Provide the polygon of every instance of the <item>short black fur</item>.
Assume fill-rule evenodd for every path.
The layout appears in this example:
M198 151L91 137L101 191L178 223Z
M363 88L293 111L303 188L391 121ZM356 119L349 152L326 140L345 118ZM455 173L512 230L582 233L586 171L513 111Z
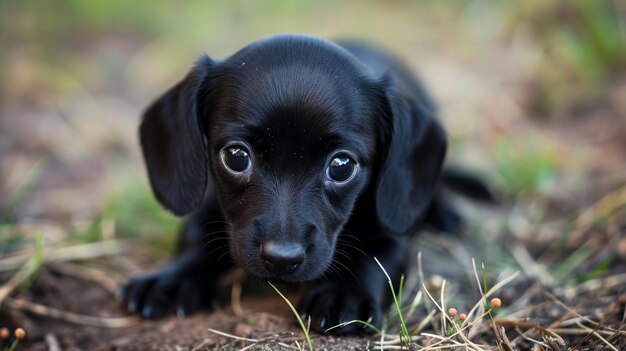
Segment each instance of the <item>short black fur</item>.
M169 265L156 272L132 279L122 290L122 298L128 309L151 319L175 312L183 316L215 305L217 279L236 264L257 277L288 282L315 281L318 286L301 298L299 312L311 316L313 329L321 331L346 320L361 319L380 326L383 310L390 300L385 276L373 260L376 256L396 282L406 267L408 238L425 225L450 231L459 231L460 219L439 193L440 174L446 151L446 136L435 115L434 105L419 82L397 61L376 50L360 44L339 45L316 38L287 35L256 41L220 63L203 56L185 79L160 98L145 112L140 130L142 148L152 186L158 200L175 215L191 214L182 231L178 254ZM352 178L342 184L329 179L325 170L334 157L351 160L357 171ZM224 151L234 147L249 152L251 170L241 174L228 169L222 161ZM359 324L331 330L339 335L366 331Z

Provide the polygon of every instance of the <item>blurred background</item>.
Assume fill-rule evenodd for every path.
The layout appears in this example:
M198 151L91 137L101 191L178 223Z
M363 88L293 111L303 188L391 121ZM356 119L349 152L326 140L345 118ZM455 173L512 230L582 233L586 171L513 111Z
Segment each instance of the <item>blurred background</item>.
M97 260L82 265L107 272L116 284L128 275L167 259L180 220L163 211L152 197L138 147L137 128L142 109L183 76L202 52L221 60L256 39L279 33L302 33L332 39L353 38L365 40L393 52L416 70L434 96L452 142L450 162L466 166L487 179L501 196L502 204L490 221L474 220L474 231L501 244L502 250L490 252L493 260L512 261L508 243L514 239L522 242L531 256L544 263L551 277L560 282L577 282L623 270L626 258L625 223L626 181L626 2L616 0L518 1L455 0L451 1L333 1L327 0L275 1L34 1L0 0L0 285L38 251L45 262L64 248L99 243L93 256L120 255L115 264L125 267L111 272ZM138 244L127 254L119 253L130 245L106 245L123 241Z

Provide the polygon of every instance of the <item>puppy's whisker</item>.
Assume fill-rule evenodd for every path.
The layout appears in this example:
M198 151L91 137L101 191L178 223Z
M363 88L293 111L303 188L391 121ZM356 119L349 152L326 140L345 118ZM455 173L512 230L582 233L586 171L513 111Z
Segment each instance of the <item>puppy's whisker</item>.
M214 221L210 221L205 223L200 226L201 229L203 229L207 226L214 224L220 224L229 225L229 223L225 221L221 220L216 220Z
M346 266L342 263L336 260L334 261L332 261L342 267L345 271L349 273L357 282L359 281L355 274Z
M215 259L215 263L221 262L220 261L224 256L224 255L228 254L228 251L225 251ZM211 256L208 255L205 255L204 257L205 259Z
M343 230L345 231L341 233L339 237L339 239L346 239L348 238L353 239L360 243L361 243L361 239L355 235L354 234L354 233L347 231Z
M225 250L216 260L216 262L220 262L222 258L225 258L223 257L231 252L229 250ZM227 247L229 246L227 245L221 248Z
M335 250L336 254L340 255L345 258L352 263L353 262L352 258L349 254L342 250L338 249Z
M203 246L201 247L205 249L208 247L215 241L227 240L231 240L229 236L221 235L220 236L216 236L212 238L209 241L209 236L203 238L201 242L197 244L201 244Z
M224 240L228 240L231 239L227 236L221 236L214 238L210 240L203 244L203 248L207 248L210 244L216 241ZM212 233L215 234L217 233ZM206 240L206 237L205 238Z
M340 276L337 274L336 267L334 267L332 263L331 264L327 269L325 272L325 274L327 281L333 281L337 280ZM326 272L328 275L326 276Z
M205 239L216 234L228 234L231 232L227 230L215 230L217 231L208 232L210 233L203 234L203 239Z
M205 254L205 258L209 257L213 254L223 249L227 249L229 246L230 245L227 244L223 245L213 248L209 253ZM226 251L220 255L222 255L229 252L228 250L224 250ZM219 261L219 257L216 261L217 262Z
M359 247L349 243L341 241L338 241L337 246L338 247L343 247L349 249L351 249L362 254L366 257L369 258L370 256L360 248Z

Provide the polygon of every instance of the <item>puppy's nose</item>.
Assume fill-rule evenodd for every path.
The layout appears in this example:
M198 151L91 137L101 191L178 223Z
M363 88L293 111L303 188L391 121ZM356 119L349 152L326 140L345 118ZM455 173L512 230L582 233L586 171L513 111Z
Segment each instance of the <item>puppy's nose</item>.
M304 260L305 251L301 244L295 243L282 243L271 241L261 245L260 257L265 261L266 268L271 272L275 274L286 274L293 273L301 264Z

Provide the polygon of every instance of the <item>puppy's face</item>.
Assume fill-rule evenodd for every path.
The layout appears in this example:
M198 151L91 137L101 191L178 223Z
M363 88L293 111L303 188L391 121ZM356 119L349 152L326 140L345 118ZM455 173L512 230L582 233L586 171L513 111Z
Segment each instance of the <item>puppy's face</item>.
M283 36L255 42L219 64L206 56L201 58L186 78L167 92L147 109L140 130L141 144L152 187L158 200L175 214L186 214L198 209L211 182L231 231L231 251L236 261L253 274L266 278L288 281L310 280L321 276L332 262L338 235L351 217L356 204L378 220L377 234L404 235L415 231L434 191L446 146L444 133L424 103L413 99L402 90L411 84L398 84L391 77L376 77L343 48L325 41L302 36Z
M265 47L257 47L234 57L223 67L220 78L225 86L208 94L207 102L213 109L206 127L211 171L224 216L231 226L231 252L235 259L250 272L260 277L290 281L310 280L320 276L331 263L337 238L352 211L358 196L369 183L376 144L375 131L376 127L372 96L367 96L353 63L332 52L321 52L313 61L306 51L291 53L292 61L277 63ZM334 72L314 62L325 58L334 60Z

